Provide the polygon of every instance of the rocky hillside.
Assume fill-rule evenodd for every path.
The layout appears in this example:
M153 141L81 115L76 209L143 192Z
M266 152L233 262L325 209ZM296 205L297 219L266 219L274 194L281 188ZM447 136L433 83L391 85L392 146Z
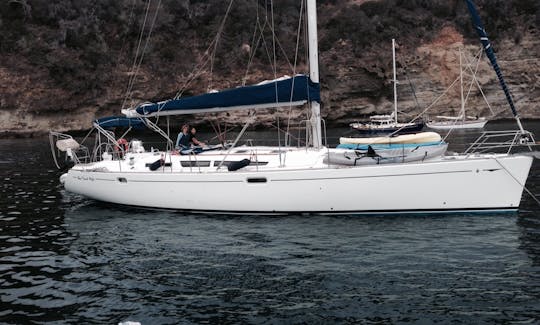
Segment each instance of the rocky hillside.
M297 34L301 5L299 0L274 0L273 7L268 0L235 0L229 10L229 0L90 0L86 1L8 0L0 2L0 135L33 135L55 130L86 130L94 118L118 113L123 105L172 97L180 90L187 95L249 83L306 70L303 31L300 38L297 64L294 68ZM329 125L341 125L376 113L390 112L392 103L391 38L399 43L398 56L399 104L405 120L428 109L428 115L455 114L460 105L459 82L434 105L434 100L443 94L459 75L459 51L471 62L480 48L463 0L320 0L318 5L323 115ZM540 118L536 106L540 100L540 39L540 3L536 0L477 0L477 5L498 55L502 69L523 117ZM478 67L478 81L497 118L510 117L494 74L484 58ZM490 111L475 84L468 98L468 115L489 115ZM264 124L274 122L277 116L288 118L289 110L259 113L258 121ZM203 117L233 123L241 121L242 113L231 113ZM277 38L275 45L276 69L274 74L274 45L269 27L273 24ZM465 76L465 93L469 92L470 79ZM293 115L300 118L306 111L294 110ZM133 76L132 92L126 97L128 86Z

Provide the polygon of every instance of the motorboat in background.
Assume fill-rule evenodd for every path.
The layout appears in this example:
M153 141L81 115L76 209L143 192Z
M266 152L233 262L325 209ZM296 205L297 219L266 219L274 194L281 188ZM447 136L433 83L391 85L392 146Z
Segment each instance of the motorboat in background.
M393 81L394 111L388 115L378 115L370 116L370 121L366 123L355 122L350 124L351 127L363 135L392 134L402 134L420 132L424 126L424 121L415 121L403 123L398 121L397 87L396 59L395 50L395 39L392 39L393 69Z

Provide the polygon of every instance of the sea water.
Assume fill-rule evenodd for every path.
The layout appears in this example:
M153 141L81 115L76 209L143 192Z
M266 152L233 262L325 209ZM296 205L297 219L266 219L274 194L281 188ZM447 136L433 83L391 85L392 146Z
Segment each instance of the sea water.
M372 216L253 216L199 215L170 211L136 209L100 203L64 191L58 180L60 174L53 165L47 138L0 140L0 323L96 323L113 324L126 321L135 321L146 324L211 323L451 323L540 323L540 206L525 193L518 213L451 214ZM479 133L458 132L450 135L451 150L460 150ZM540 164L535 161L526 187L534 194L540 193ZM334 140L347 130L328 130ZM540 130L540 122L525 122L526 127ZM508 127L503 123L489 123L487 129Z

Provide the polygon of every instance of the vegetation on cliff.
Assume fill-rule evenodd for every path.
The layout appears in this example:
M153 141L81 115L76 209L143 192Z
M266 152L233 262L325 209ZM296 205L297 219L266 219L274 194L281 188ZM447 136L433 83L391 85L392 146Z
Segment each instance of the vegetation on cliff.
M142 28L146 21L141 47L154 23L139 73L142 79L134 87L140 98L153 99L174 95L205 55L221 24L229 2L220 0L91 0L87 1L9 0L0 2L0 83L0 114L10 112L20 120L13 125L1 124L4 129L44 128L43 124L32 124L28 118L63 116L67 111L96 107L89 116L118 112L125 92ZM460 0L391 0L368 1L320 0L319 7L321 74L325 82L324 97L337 103L348 95L376 99L390 95L385 82L390 55L387 44L391 38L396 38L410 50L432 40L444 26L452 25L471 42L475 37L464 2ZM273 9L274 24L279 43L276 52L280 73L290 73L289 62L293 63L300 6L298 0L275 0L272 7L269 0L235 0L221 35L212 67L212 79L208 71L186 90L195 94L213 86L207 80L230 85L243 79L252 48L255 23L263 24ZM477 0L487 28L495 42L508 39L520 44L524 34L537 30L540 23L540 3L536 0ZM256 77L273 78L268 54L272 46L270 29L264 28L264 37L253 56L251 70ZM339 80L349 82L338 87L336 97L327 92Z

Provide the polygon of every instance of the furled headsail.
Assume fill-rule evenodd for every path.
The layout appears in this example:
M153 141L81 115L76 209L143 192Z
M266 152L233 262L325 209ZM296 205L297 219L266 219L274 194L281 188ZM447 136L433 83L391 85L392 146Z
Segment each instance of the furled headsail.
M504 79L501 71L496 59L496 57L480 17L472 0L465 0L467 4L468 9L472 17L473 25L479 36L484 49L487 56L497 75L500 85L504 92L511 109L514 116L518 116L512 97Z
M135 108L121 111L128 117L134 117L139 116L146 117L168 115L174 115L189 114L207 112L214 112L243 109L249 109L270 108L302 105L308 102L315 101L320 102L320 91L319 84L312 82L308 76L302 75L282 78L249 86L245 86L201 95L163 101L156 103L148 103L142 104Z

